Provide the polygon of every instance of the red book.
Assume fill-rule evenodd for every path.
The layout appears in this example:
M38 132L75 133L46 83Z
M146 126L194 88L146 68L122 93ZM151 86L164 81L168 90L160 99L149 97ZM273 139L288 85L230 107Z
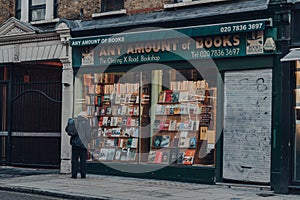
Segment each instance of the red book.
M165 90L165 102L172 102L172 90Z
M157 151L156 154L154 162L157 163L161 163L162 161L162 152L161 151Z
M183 164L188 165L192 165L194 160L195 150L189 149L185 151L183 160Z

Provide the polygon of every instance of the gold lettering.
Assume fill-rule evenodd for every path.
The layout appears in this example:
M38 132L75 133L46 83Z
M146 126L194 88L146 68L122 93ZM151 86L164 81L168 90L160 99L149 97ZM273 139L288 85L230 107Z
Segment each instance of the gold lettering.
M172 50L175 51L177 50L177 45L179 41L177 40L176 40L172 42Z
M230 46L232 46L232 43L230 41L231 35L226 35L228 36L223 36L223 47Z
M143 44L137 44L135 48L135 53L144 53L144 49Z
M212 38L211 37L207 37L205 40L204 44L206 48L211 48L213 44Z
M99 56L106 56L107 54L107 53L104 47L102 45L100 51Z
M134 54L135 52L134 51L134 47L133 49L132 45L128 45L127 52L127 54Z
M145 51L148 53L150 53L152 49L152 47L151 43L146 43L145 46Z
M171 49L170 42L166 43L168 42L163 41L161 46L161 50L164 51L170 51Z
M152 45L153 51L154 52L159 52L161 48L160 47L160 43L158 42L153 42L153 47Z
M237 34L233 36L233 45L236 46L240 45L240 36Z
M216 47L220 47L222 45L222 41L221 37L217 36L214 38L214 46Z
M120 55L121 55L121 51L122 45L116 45L116 47L115 47L117 51L117 54Z
M203 48L203 38L197 38L196 41L196 49L200 49Z

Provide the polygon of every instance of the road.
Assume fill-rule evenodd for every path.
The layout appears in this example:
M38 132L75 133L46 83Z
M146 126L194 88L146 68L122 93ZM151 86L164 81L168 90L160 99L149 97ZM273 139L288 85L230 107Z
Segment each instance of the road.
M1 191L0 189L0 199L3 200L67 200L67 199L51 197L47 196L33 194L23 193L16 192L10 191Z

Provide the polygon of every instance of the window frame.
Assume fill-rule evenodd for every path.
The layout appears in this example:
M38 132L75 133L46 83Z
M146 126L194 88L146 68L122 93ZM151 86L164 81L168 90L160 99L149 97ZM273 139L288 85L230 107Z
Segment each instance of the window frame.
M102 0L101 3L101 13L108 12L118 11L124 9L125 7L124 8L125 4L125 1L123 0ZM111 8L108 8L107 5L108 2L112 3L111 4ZM118 4L122 5L119 7L118 7L119 5Z
M32 0L30 0L29 3L29 13L28 11L29 16L29 20L30 22L33 21L41 21L46 19L46 8L47 0L45 0L45 3L44 4L36 5L32 5ZM45 12L45 14L43 18L34 20L32 18L32 12L36 10L40 10L38 9L43 9Z

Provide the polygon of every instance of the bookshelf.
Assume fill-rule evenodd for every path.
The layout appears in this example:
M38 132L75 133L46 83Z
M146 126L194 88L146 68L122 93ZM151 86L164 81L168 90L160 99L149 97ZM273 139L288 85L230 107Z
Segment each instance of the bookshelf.
M85 103L91 126L93 127L93 138L89 148L91 155L91 159L95 161L126 162L139 162L141 158L138 154L149 150L149 141L142 140L140 136L141 126L148 121L147 111L150 103L149 96L149 85L143 85L142 80L146 80L142 73L110 73L105 73L103 74L83 74L83 82L85 94Z
M209 161L206 155L213 154L215 141L215 133L216 127L215 123L216 115L216 88L209 88L205 80L196 81L170 81L170 88L160 91L158 95L158 99L155 107L151 138L150 149L147 162L157 164L191 165L206 165L213 164L213 158Z

